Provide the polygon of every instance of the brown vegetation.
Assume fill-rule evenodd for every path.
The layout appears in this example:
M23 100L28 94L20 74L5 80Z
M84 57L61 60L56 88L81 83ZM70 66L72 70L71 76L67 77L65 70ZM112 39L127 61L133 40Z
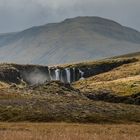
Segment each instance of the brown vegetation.
M80 90L84 94L88 96L94 96L91 98L96 98L94 97L96 94L97 99L99 99L97 96L98 93L102 95L102 100L100 97L100 100L108 101L115 102L120 102L125 103L121 100L119 101L120 98L124 100L128 103L140 104L140 75L140 53L133 53L135 54L131 54L118 57L111 58L111 60L114 59L118 59L120 60L133 58L137 59L137 61L130 63L121 65L121 66L112 69L112 70L95 75L90 77L83 80L78 81L74 83L73 82L73 87ZM109 98L106 100L107 99L104 100L104 98ZM108 93L106 94L101 94L103 93ZM132 97L136 97L136 99L135 99ZM108 96L108 97L106 96L107 94ZM127 99L125 98L128 97Z
M100 124L102 125L96 124L76 124L56 123L39 123L41 124L36 123L32 124L33 123L0 123L0 139L3 140L139 140L140 138L140 125L138 124L112 125L108 125Z
M46 82L40 85L30 86L26 83L15 84L1 82L0 95L0 121L11 121L17 122L21 121L40 122L78 122L82 123L86 122L91 123L121 123L136 122L140 122L140 82L140 78L139 74L140 70L140 63L138 55L136 58L120 58L106 59L101 61L91 62L76 64L69 65L69 68L73 66L87 69L88 73L88 67L92 68L90 72L96 75L74 83L72 87L71 85L62 83L58 81ZM2 70L6 71L11 66L18 70L21 69L27 69L31 71L33 67L39 67L37 66L28 65L4 64L0 64L1 72ZM40 66L42 70L47 70L42 66ZM10 81L16 80L11 77ZM3 78L3 73L1 73L2 78Z

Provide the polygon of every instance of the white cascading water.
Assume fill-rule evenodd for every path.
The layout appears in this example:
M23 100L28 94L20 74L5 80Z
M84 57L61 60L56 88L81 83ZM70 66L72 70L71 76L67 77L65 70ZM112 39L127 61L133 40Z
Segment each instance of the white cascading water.
M70 69L68 68L65 69L66 73L67 81L69 83L71 83L71 76Z
M81 74L80 80L83 80L84 79L83 75L84 77L84 72L79 69L80 76Z
M49 67L48 69L51 82L53 79L53 77L51 75L51 71Z
M60 80L60 69L56 69L55 72L56 79L54 80Z
M48 69L50 80L51 81L57 80L58 81L65 82L69 83L74 82L77 80L78 80L77 78L76 80L76 72L75 74L76 69L74 68L72 68L72 71L70 68L66 68L64 69L66 74L67 75L63 74L62 75L61 69L56 68L55 70L50 68L48 68ZM85 79L84 78L84 72L82 70L78 69L80 77L79 78L79 80ZM65 76L67 77L64 77Z

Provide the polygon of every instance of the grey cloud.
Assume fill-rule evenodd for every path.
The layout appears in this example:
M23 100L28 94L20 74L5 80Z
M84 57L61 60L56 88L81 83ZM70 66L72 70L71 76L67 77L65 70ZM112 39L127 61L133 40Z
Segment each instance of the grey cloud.
M66 18L74 17L79 16L99 16L112 19L124 25L132 27L137 29L140 30L140 20L139 16L140 10L140 4L139 0L86 0L0 0L0 32L8 32L22 30L30 27L33 26L44 24L52 22L58 22Z

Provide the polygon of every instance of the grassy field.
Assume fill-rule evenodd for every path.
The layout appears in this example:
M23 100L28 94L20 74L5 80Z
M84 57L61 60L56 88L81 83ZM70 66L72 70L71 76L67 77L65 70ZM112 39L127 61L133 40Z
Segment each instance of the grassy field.
M140 85L140 77L138 74L140 71L140 62L136 61L129 63L125 64L113 69L108 72L101 73L97 75L91 77L84 80L81 80L73 84L73 88L71 85L62 83L58 81L46 82L44 84L33 86L25 86L21 84L12 84L8 86L8 82L0 82L0 121L17 122L22 122L26 121L35 122L60 122L83 123L130 123L134 123L140 122ZM116 60L114 65L114 60L108 63L110 64L116 67ZM108 95L104 94L105 89L109 91ZM118 97L121 96L128 96L128 95L132 97ZM131 74L130 75L129 70L131 70ZM100 93L104 93L100 96ZM113 75L115 77L112 79ZM100 63L104 65L104 63ZM12 75L11 73L8 74Z
M113 94L119 96L129 96L140 93L140 55L139 53L135 56L136 55L132 55L132 57L138 60L135 62L130 63L122 65L113 69L109 71L98 74L85 79L86 80L81 80L74 83L73 82L73 87L78 89L83 92L91 92L94 94L95 91L109 91ZM131 54L130 57L126 55L125 57L131 58ZM124 57L122 55L122 58L120 56L120 60Z
M87 78L78 81L70 85L62 83L58 81L46 82L40 85L30 86L23 81L19 84L9 84L8 80L0 82L0 140L139 140L140 138L140 74L140 54L132 59L105 59L104 61L75 64L69 65L69 67L75 67L88 70L88 66L96 72L91 76L89 78L87 72ZM0 68L5 71L5 76L7 76L7 65L1 65ZM10 76L10 81L16 80L18 83L18 78L12 77ZM13 68L10 68L14 71L10 71L8 76L12 75L11 72L15 72ZM2 78L6 79L3 75ZM16 65L14 66L21 67Z
M119 125L111 124L105 124L107 125L101 124L76 124L58 123L0 123L0 140L139 140L140 138L140 124L117 124Z
M86 92L92 92L100 90L102 91L106 90L110 91L115 94L121 96L127 96L135 94L140 93L140 75L136 76L134 76L126 78L121 78L116 80L108 81L93 82L89 83L86 86L86 81L85 84L84 88L82 88L80 89L84 92L88 91ZM87 82L89 82L88 80Z
M64 121L62 122L96 123L120 123L140 122L140 106L136 105L120 103L116 103L100 101L92 100L89 99L78 91L69 87L64 86L62 83L56 82L46 83L42 85L33 88L23 89L18 89L10 88L10 90L6 89L0 89L0 121L19 122L23 121L38 122L59 122Z

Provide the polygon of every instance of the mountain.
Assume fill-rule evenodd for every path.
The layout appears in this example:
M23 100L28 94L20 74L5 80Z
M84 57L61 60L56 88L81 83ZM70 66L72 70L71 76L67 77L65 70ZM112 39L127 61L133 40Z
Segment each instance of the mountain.
M82 61L88 60L99 59L128 53L140 51L140 32L130 28L121 25L111 20L106 19L98 17L77 17L75 18L67 19L59 23L53 23L31 28L23 31L14 33L0 34L0 62L8 62L25 63L42 64L46 64L48 65Z

